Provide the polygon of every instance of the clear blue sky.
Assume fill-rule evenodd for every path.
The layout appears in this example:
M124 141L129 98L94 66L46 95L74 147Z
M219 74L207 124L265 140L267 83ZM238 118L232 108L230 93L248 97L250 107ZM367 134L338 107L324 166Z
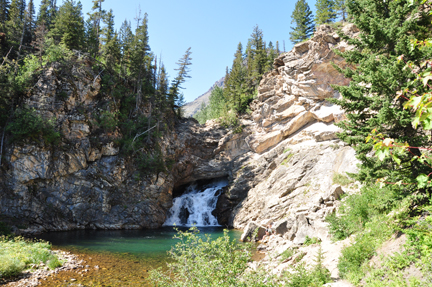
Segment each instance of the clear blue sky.
M255 25L259 26L263 33L265 42L273 41L274 46L278 40L282 51L284 39L287 52L292 48L289 36L291 21L291 16L296 0L275 1L241 0L112 0L107 0L102 4L105 10L113 9L117 30L126 18L133 23L139 9L144 13L148 13L149 25L149 39L151 49L156 56L161 55L171 80L175 77L176 62L183 55L187 48L191 47L192 54L191 77L184 85L183 93L187 102L191 101L207 91L215 82L225 75L226 66L231 67L237 45L241 41L244 47ZM82 0L83 13L86 17L92 6L91 0ZM315 14L315 0L309 0L308 3ZM35 9L39 10L41 0L35 0ZM62 0L57 0L57 5L61 5Z

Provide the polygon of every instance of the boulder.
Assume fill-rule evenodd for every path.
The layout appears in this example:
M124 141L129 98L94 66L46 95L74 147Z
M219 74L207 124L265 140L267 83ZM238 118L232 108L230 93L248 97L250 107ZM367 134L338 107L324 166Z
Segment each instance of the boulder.
M252 221L247 224L247 225L244 229L244 230L240 238L241 241L244 242L253 241L251 242L257 241L262 239L262 238L265 234L265 228L259 225L257 222Z

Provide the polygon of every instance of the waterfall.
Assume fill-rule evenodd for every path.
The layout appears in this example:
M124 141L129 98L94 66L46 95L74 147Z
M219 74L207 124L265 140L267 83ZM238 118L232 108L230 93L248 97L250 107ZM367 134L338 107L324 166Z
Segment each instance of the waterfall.
M218 179L204 186L199 187L196 183L188 186L185 192L180 196L173 199L173 205L168 212L168 217L163 226L187 226L187 227L195 225L199 227L206 226L219 226L216 217L212 215L212 212L216 207L218 196L221 194L222 188L228 185L228 181L225 179Z

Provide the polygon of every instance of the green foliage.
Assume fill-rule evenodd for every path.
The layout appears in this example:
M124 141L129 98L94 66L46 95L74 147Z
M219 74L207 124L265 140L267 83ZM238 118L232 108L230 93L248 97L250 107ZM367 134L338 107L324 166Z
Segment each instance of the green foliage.
M55 130L54 119L44 120L35 110L27 109L16 109L13 120L6 127L7 131L11 133L13 142L22 141L28 139L32 140L37 141L41 139L47 144L55 144L59 142L60 138L60 133Z
M308 236L307 235L305 241L303 245L306 246L307 246L320 243L321 241L322 240L316 237L313 237L311 238Z
M382 157L378 158L367 156L373 148L373 142L366 140L372 130L376 129L377 134L383 134L414 147L429 146L430 142L426 134L421 130L412 126L410 112L404 109L405 100L401 97L397 97L399 91L407 89L414 89L421 93L425 90L422 83L412 84L411 80L416 77L398 59L402 54L407 62L420 63L420 59L426 58L429 52L411 44L414 39L424 40L428 33L429 16L419 10L419 4L415 2L411 4L409 0L397 1L360 0L346 2L350 16L354 24L360 28L360 37L355 40L340 34L356 47L352 50L340 53L350 64L356 66L355 70L350 68L339 70L347 77L351 79L350 86L340 86L334 87L342 94L342 99L332 100L346 110L348 119L337 124L344 130L338 136L355 149L362 164L356 180L372 182L379 178L386 182L395 183L402 182L407 183L413 183L420 174L429 174L432 169L415 161L420 154L418 150L399 156L398 160ZM407 184L400 187L407 194L415 190L416 186L412 184ZM419 17L406 17L415 14Z
M353 194L344 198L344 199L339 209L339 216L333 213L327 216L326 221L330 223L329 228L330 232L335 240L341 240L356 232L362 231L367 223L371 221L374 217L386 214L399 205L399 202L402 196L398 192L398 188L393 186L389 186L381 188L377 185L364 185L359 194Z
M292 20L291 23L296 25L295 27L291 27L292 31L290 33L290 40L295 44L303 41L311 37L314 31L314 24L312 16L312 12L309 6L305 0L298 0L296 3L295 8L291 16Z
M333 180L333 184L338 184L344 186L348 185L354 182L355 181L351 179L347 176L339 173L334 173L332 180Z
M388 221L384 216L378 217L379 216L373 218L373 220L365 224L365 231L356 235L355 241L351 246L347 247L342 250L342 255L339 259L338 267L341 278L346 278L355 284L356 284L364 277L366 269L367 262L375 253L376 248L380 246L384 241L388 240L394 231L390 226Z
M296 267L294 269L292 273L287 273L286 276L287 282L282 286L299 287L304 287L321 286L326 283L331 282L330 274L329 270L325 268L322 264L324 257L321 247L320 247L317 254L315 261L316 265L311 269L306 269L305 264L300 264Z
M282 261L290 259L295 253L295 252L294 248L290 248L286 249L286 250L282 252L280 256Z
M38 265L42 262L52 269L61 266L62 264L59 260L50 250L51 246L48 242L40 241L31 241L20 237L10 238L4 237L0 237L0 260L3 264L0 264L0 278L7 278L14 277L18 275L32 264Z
M286 157L281 163L281 165L286 165L294 155L293 153L289 153Z
M197 228L191 228L189 232L178 231L177 235L174 237L180 240L171 250L169 253L174 262L168 264L169 273L164 273L160 270L153 270L151 273L151 279L156 286L247 286L242 284L240 276L244 274L251 256L248 245L240 245L234 241L231 241L226 229L223 236L216 239L211 239L209 235L199 236Z
M118 112L104 111L102 111L97 117L96 115L96 120L97 121L93 122L94 126L101 128L105 133L109 133L114 132L118 125Z
M333 0L317 0L316 3L316 12L315 23L318 25L325 24L333 22L336 18L335 3Z
M231 69L227 69L224 84L224 88L217 88L213 90L210 98L210 102L207 106L203 105L200 110L194 117L202 124L211 119L218 119L220 123L226 126L231 126L238 133L241 129L238 123L237 117L241 114L250 112L249 105L258 93L257 88L261 80L264 73L273 69L273 61L279 54L278 45L275 49L270 41L267 48L263 39L263 31L257 26L255 26L247 45L245 53L243 50L243 45L239 43L236 51Z

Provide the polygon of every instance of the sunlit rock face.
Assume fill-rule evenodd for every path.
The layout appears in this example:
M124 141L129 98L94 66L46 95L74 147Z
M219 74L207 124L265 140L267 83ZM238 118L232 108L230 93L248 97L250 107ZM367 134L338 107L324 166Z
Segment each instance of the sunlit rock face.
M282 236L299 242L314 232L325 235L326 230L322 218L334 210L340 193L348 192L348 188L333 183L332 177L337 173L356 172L355 152L338 140L335 123L344 119L344 111L325 100L340 95L331 88L331 84L346 85L350 82L337 72L330 64L347 65L331 49L350 49L329 26L324 25L318 28L314 38L295 46L291 52L280 55L275 61L273 71L265 75L258 89L258 97L251 104L252 114L241 117L242 130L238 133L223 128L213 120L202 126L192 119L174 120L160 140L161 151L165 160L170 163L168 171L144 176L138 174L130 159L121 154L117 142L122 136L119 128L105 131L92 126L96 112L106 108L115 99L101 92L100 80L85 59L66 71L54 65L45 71L27 99L28 106L34 108L45 118L56 118L56 128L62 133L62 141L55 147L29 141L7 148L0 195L0 212L3 217L26 231L66 230L80 228L118 229L125 228L156 228L162 226L172 205L174 188L198 180L228 177L228 185L218 200L215 212L219 224L243 228L252 221L261 226L271 220L284 227ZM357 31L351 24L344 27L346 33L354 35Z
M56 62L46 69L26 99L26 105L30 108L34 108L41 117L47 119L54 119L56 128L61 134L61 141L55 145L45 144L43 140L30 140L8 146L3 161L5 168L1 174L0 209L1 219L19 227L23 233L87 228L112 229L159 228L165 222L168 209L172 206L172 191L175 186L201 179L220 177L228 174L227 162L216 157L214 152L218 145L220 138L227 132L221 127L205 128L193 120L171 121L159 142L165 162L172 162L167 172L145 175L138 173L130 158L120 153L118 141L122 136L119 128L104 130L94 124L100 111L117 112L114 103L116 99L101 90L101 78L91 69L92 61L83 56L75 58L67 68Z

